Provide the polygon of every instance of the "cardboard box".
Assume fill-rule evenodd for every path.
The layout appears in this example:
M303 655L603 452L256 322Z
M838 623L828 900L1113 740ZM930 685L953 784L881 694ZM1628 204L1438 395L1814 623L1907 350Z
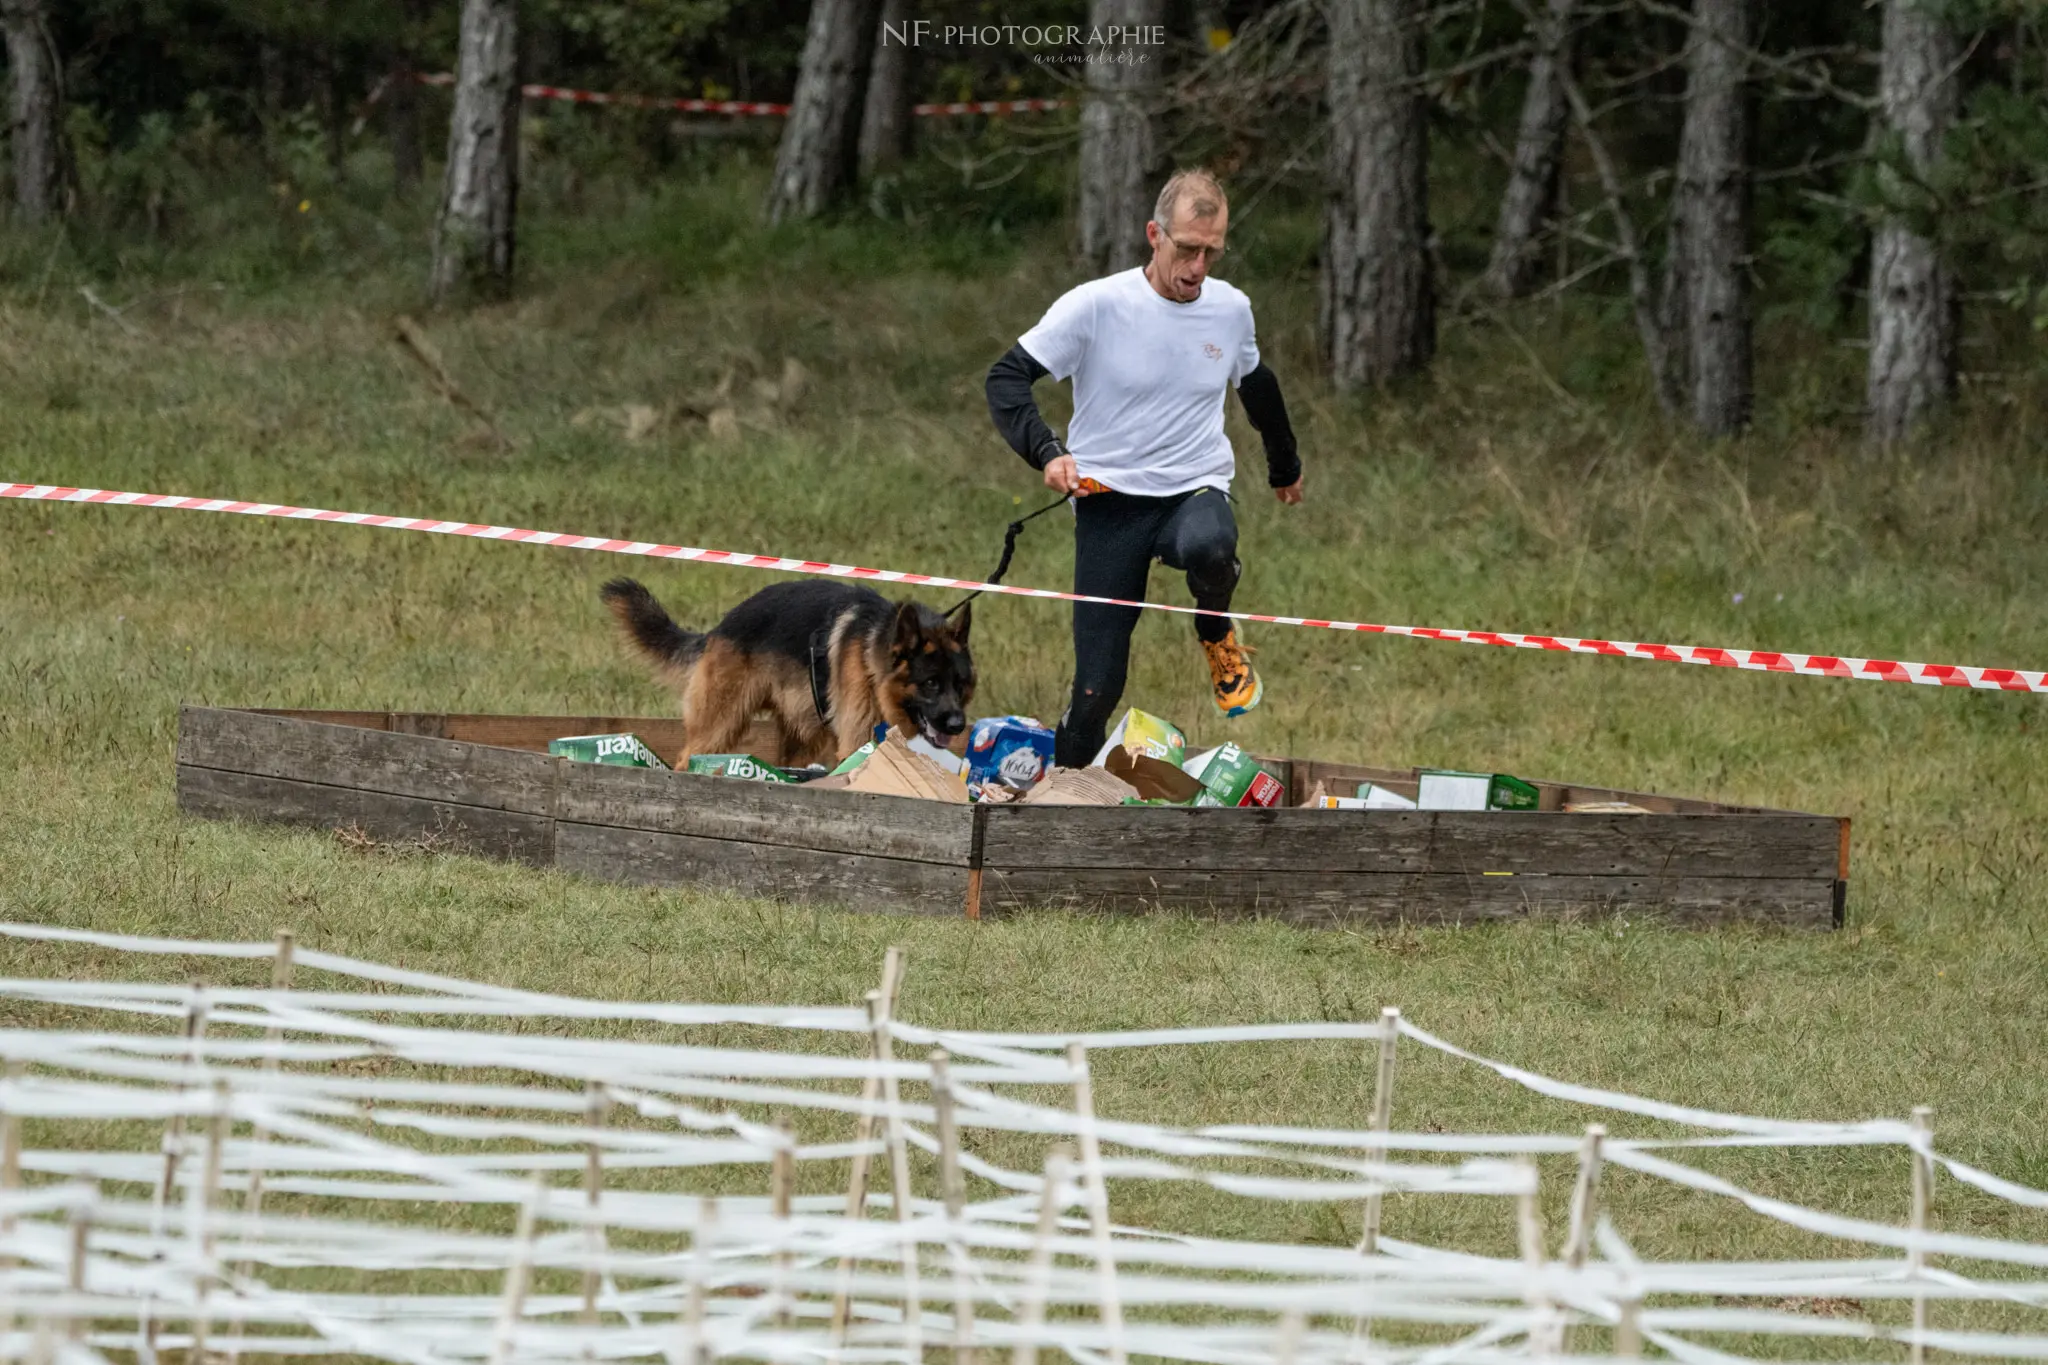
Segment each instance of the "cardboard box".
M855 752L830 775L807 785L824 789L843 789L964 804L970 801L963 779L913 749L900 730L892 730L878 743L871 742Z
M1084 769L1055 768L1049 776L1021 798L1020 805L1063 805L1118 806L1137 796L1137 791L1130 784L1104 768L1092 767Z
M980 719L969 728L967 751L967 778L971 786L999 786L1019 791L1028 790L1042 780L1053 765L1054 732L1031 717L1005 716Z
M1447 811L1498 811L1537 810L1540 794L1532 784L1504 774L1480 774L1446 770L1423 769L1421 774L1417 809Z
M752 755L744 754L699 754L691 757L687 765L687 772L738 779L788 784L792 779L780 769Z
M1093 766L1104 766L1110 754L1121 747L1133 753L1163 760L1178 766L1186 759L1186 739L1184 733L1169 722L1132 707L1122 717L1093 761Z
M637 735L626 733L567 737L550 740L547 753L577 761L666 770L667 766Z
M1117 748L1110 753L1101 769L1128 784L1135 791L1135 800L1180 805L1193 805L1206 790L1199 780L1167 761Z
M1368 782L1360 784L1356 796L1347 797L1328 795L1319 783L1304 806L1326 809L1412 811L1417 808L1416 802L1375 784Z
M907 739L907 744L911 751L928 759L950 774L964 778L967 766L966 760L960 755L932 744L919 735L910 735Z
M1199 806L1256 807L1277 807L1286 792L1283 784L1234 743L1228 743L1187 760L1186 769L1205 789L1193 803Z

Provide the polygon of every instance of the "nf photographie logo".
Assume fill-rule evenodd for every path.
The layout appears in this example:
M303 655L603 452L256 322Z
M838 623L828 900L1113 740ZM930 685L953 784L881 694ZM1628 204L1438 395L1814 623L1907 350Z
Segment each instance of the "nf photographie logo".
M1163 47L1167 41L1165 25L1098 26L1027 24L942 25L921 19L896 24L882 23L883 45L1045 49L1033 58L1040 61L1096 61L1143 62L1148 54L1136 49Z

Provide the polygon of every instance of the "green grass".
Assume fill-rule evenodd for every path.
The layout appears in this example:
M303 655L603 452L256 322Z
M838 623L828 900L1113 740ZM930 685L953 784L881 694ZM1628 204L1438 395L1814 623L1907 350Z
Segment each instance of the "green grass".
M1471 766L1855 817L1845 933L1684 932L1614 921L1313 933L1262 923L1036 917L978 925L792 909L716 895L626 889L461 858L359 854L321 835L185 821L174 811L171 758L178 704L661 714L672 704L615 645L594 593L617 560L565 551L191 514L6 503L0 516L0 916L176 936L260 938L284 924L318 947L496 982L639 998L852 1003L873 980L884 944L910 947L906 1013L920 1023L1022 1029L1367 1017L1389 1002L1451 1040L1559 1076L1753 1114L1850 1119L1933 1104L1942 1147L2011 1178L2048 1186L2048 1016L2041 879L2048 848L2040 699L1254 628L1268 699L1244 722L1217 719L1185 620L1141 624L1127 701L1262 750L1341 760ZM427 320L452 370L514 440L509 453L482 444L389 339L392 314L418 309L418 214L281 249L302 222L263 220L260 244L123 249L118 241L0 238L0 479L226 496L654 539L977 576L992 566L1005 521L1042 491L988 427L981 374L1072 275L1053 232L918 236L855 216L813 231L753 227L754 180L711 173L644 194L592 189L581 216L530 205L518 300ZM1866 458L1854 432L1858 353L1789 326L1764 336L1760 426L1743 442L1707 448L1655 420L1619 312L1594 300L1449 325L1430 380L1357 400L1332 395L1317 372L1303 219L1246 224L1232 257L1301 433L1309 501L1275 506L1236 405L1247 610L2041 668L2048 659L2048 393L2022 345L1921 448ZM1103 1059L1104 1109L1166 1121L1363 1122L1369 1062L1353 1049L1295 1046ZM1058 714L1070 662L1063 608L998 598L977 607L978 713ZM1617 1178L1612 1208L1640 1249L1658 1255L1798 1255L1817 1244L1717 1204ZM1725 1154L1704 1163L1774 1194L1892 1221L1905 1215L1906 1167L1898 1153ZM1394 1112L1403 1128L1572 1130L1589 1116L1409 1053ZM1247 1205L1174 1187L1144 1191L1119 1216L1225 1233L1338 1241L1356 1234L1356 1215ZM640 443L578 413L634 402L669 409L730 376L743 430L727 445L681 414ZM1512 1225L1498 1205L1393 1200L1388 1231L1506 1253ZM738 569L633 565L680 619L703 624L764 580ZM1938 1226L2046 1238L2048 1225L1941 1184ZM1062 587L1071 556L1055 517L1026 532L1010 582ZM0 973L142 970L104 955L4 944ZM813 378L788 414L748 397L790 356ZM130 310L131 337L82 301L79 284ZM1554 1233L1565 1172L1548 1169ZM1163 572L1154 594L1188 600Z

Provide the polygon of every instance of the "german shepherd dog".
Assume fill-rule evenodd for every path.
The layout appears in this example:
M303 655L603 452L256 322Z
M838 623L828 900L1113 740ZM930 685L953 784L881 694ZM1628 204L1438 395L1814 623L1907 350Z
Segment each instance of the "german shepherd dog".
M733 752L759 709L770 709L782 731L784 763L834 765L870 738L875 725L886 722L941 747L963 730L976 679L968 645L972 607L961 610L956 623L916 602L893 603L867 586L815 580L775 584L740 602L707 634L680 628L642 583L622 577L606 583L599 594L632 644L653 666L657 678L680 693L687 747L684 755Z

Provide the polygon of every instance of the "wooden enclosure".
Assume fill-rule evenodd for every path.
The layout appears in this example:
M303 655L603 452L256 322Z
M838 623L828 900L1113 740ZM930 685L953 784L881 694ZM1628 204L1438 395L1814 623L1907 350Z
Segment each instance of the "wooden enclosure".
M683 748L680 721L642 717L457 715L185 707L180 717L176 780L180 808L193 815L357 830L375 841L411 841L633 884L727 886L750 894L892 911L978 918L1050 906L1119 912L1170 910L1327 926L1395 922L1434 924L1625 910L1698 926L1743 920L1822 928L1841 923L1847 879L1848 819L1541 781L1542 807L1534 812L1403 812L1291 808L1320 780L1334 790L1368 779L1413 797L1417 771L1287 759L1259 760L1287 785L1289 807L1267 809L965 805L558 760L544 751L553 737L631 730L667 759ZM1566 804L1626 800L1650 813L1569 813ZM775 762L773 730L761 725L750 751Z

